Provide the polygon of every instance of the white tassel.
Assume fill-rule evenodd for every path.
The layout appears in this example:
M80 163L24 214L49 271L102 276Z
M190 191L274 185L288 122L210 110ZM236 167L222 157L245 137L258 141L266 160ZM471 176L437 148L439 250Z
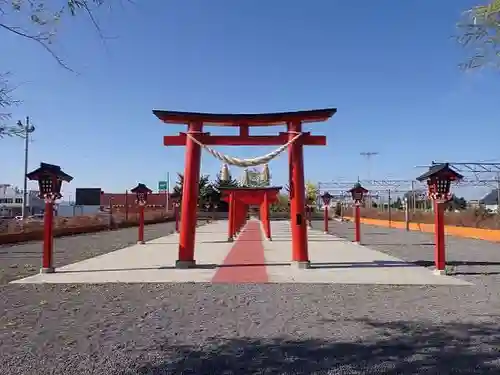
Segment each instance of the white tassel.
M250 179L249 172L248 168L245 168L243 172L243 174L241 182L242 187L243 186L249 186L250 184Z
M261 176L262 182L267 185L270 183L270 173L269 168L267 163L265 164L264 165L263 170Z
M222 167L220 175L220 180L223 181L227 182L231 179L229 171L228 166L227 164L223 164Z

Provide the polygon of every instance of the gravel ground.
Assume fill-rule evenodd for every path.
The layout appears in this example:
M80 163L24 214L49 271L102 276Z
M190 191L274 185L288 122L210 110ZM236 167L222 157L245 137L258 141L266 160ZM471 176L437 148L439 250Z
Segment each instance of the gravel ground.
M500 243L446 236L446 259L449 273L454 276L462 278L475 283L479 283L483 280L491 280L500 281ZM434 234L426 233L366 225L362 225L361 244L407 261L415 262L420 265L433 267L434 263ZM331 233L350 240L354 240L354 223L330 221L329 228ZM315 221L312 227L323 230L323 222Z
M500 307L498 300L478 302L477 293L468 287L412 287L321 285L288 285L270 284L252 285L196 284L188 283L153 285L46 285L4 286L0 301L0 311L4 311L0 324L0 368L2 374L237 374L498 374L500 370L500 337L497 313Z
M56 238L54 240L54 258L55 266L58 267L117 250L131 245L137 243L137 227L129 228L112 231L107 231L90 234ZM0 285L5 284L15 279L17 279L38 273L41 265L42 249L42 242L38 241L8 246L0 246ZM147 241L173 233L175 229L175 223L172 222L149 225L145 226L145 240Z
M12 285L0 286L0 374L100 374L113 375L160 374L407 374L500 374L500 298L493 285L477 284L478 280L492 278L496 275L468 275L476 281L473 287L431 286L397 286L285 284L246 284L242 285L196 284ZM384 237L386 242L397 243L397 237L374 234L383 232L377 227L372 238Z

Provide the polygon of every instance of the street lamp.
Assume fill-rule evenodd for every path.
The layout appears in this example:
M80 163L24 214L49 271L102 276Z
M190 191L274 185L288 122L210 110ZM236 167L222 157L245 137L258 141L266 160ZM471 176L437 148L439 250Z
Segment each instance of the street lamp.
M40 198L45 199L43 250L42 266L41 273L51 273L55 272L53 265L53 218L54 202L62 197L61 192L62 182L69 182L74 178L62 171L60 166L55 165L42 162L39 168L25 175L28 179L38 181Z
M10 127L6 129L7 134L11 135L15 135L19 137L24 138L25 143L24 146L24 167L23 188L22 214L23 221L27 216L28 197L27 184L28 165L29 143L29 135L35 131L35 128L32 124L31 126L29 117L26 117L26 121L24 125L19 119L16 127Z
M148 188L144 183L140 183L130 191L136 194L136 202L139 207L139 220L138 239L137 244L145 244L144 237L144 215L145 205L147 204L147 200L148 194L152 193L152 190Z
M333 196L328 192L324 192L321 196L324 206L324 234L328 234L329 221L328 208L330 204L331 200Z
M360 205L363 200L365 195L368 191L367 189L363 188L358 181L349 191L351 195L354 202L355 229L355 242L360 243Z
M417 178L418 182L427 181L428 191L428 196L432 199L434 206L434 212L435 218L434 222L435 230L435 274L444 274L446 262L445 257L445 231L444 216L445 204L453 197L450 193L451 182L461 180L463 176L449 167L448 163L431 166L429 170Z

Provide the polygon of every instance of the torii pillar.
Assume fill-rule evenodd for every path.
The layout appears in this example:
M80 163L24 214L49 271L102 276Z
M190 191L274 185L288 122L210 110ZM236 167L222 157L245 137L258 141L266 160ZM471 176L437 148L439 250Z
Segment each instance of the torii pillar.
M263 200L260 206L260 211L261 221L264 228L264 232L267 239L271 240L272 236L271 238L270 216L270 203L269 194L266 192L263 197ZM276 201L277 199L277 193L276 195Z
M265 236L267 239L271 240L271 235L269 209L270 205L278 201L278 196L281 186L273 186L269 187L233 187L221 188L223 194L222 199L229 203L228 237L228 241L231 242L236 234L239 225L241 228L245 223L249 205L259 205L260 209L260 218ZM242 216L238 219L238 211ZM241 211L236 207L241 206Z
M164 136L164 146L185 146L185 165L179 247L179 257L176 263L177 268L190 268L195 266L194 253L197 216L198 187L200 174L201 154L200 144L207 146L283 146L295 138L294 142L289 146L290 160L290 180L292 249L292 259L299 267L304 268L309 266L307 243L307 231L305 213L305 196L303 154L303 145L326 145L326 137L312 135L307 132L302 132L302 123L326 121L336 113L336 108L278 113L252 114L217 114L153 110L154 114L165 123L180 124L187 124L188 132L173 136ZM217 126L234 127L239 127L239 135L225 135L213 136L208 133L203 133L203 123ZM277 135L249 135L250 127L274 126L275 125L287 125L287 132L282 132Z

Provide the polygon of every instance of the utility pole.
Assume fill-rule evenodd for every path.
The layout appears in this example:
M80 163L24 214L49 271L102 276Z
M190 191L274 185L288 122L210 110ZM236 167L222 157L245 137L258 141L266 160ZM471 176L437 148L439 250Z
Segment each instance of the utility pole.
M365 158L366 158L367 162L367 179L370 180L371 178L371 158L379 154L379 152L360 152L360 155ZM371 208L372 206L371 192L368 196L368 207ZM359 176L358 179L359 181Z
M375 156L379 155L379 152L360 152L360 155L365 158L366 158L367 162L367 179L370 180L371 178L371 160L373 156Z
M25 140L24 149L24 165L23 188L23 194L22 213L22 217L24 221L27 217L28 195L27 185L28 179L27 180L28 167L29 143L29 135L34 132L35 129L34 126L30 125L29 117L26 117L26 121L24 125L19 120L17 124L22 130L22 136Z

